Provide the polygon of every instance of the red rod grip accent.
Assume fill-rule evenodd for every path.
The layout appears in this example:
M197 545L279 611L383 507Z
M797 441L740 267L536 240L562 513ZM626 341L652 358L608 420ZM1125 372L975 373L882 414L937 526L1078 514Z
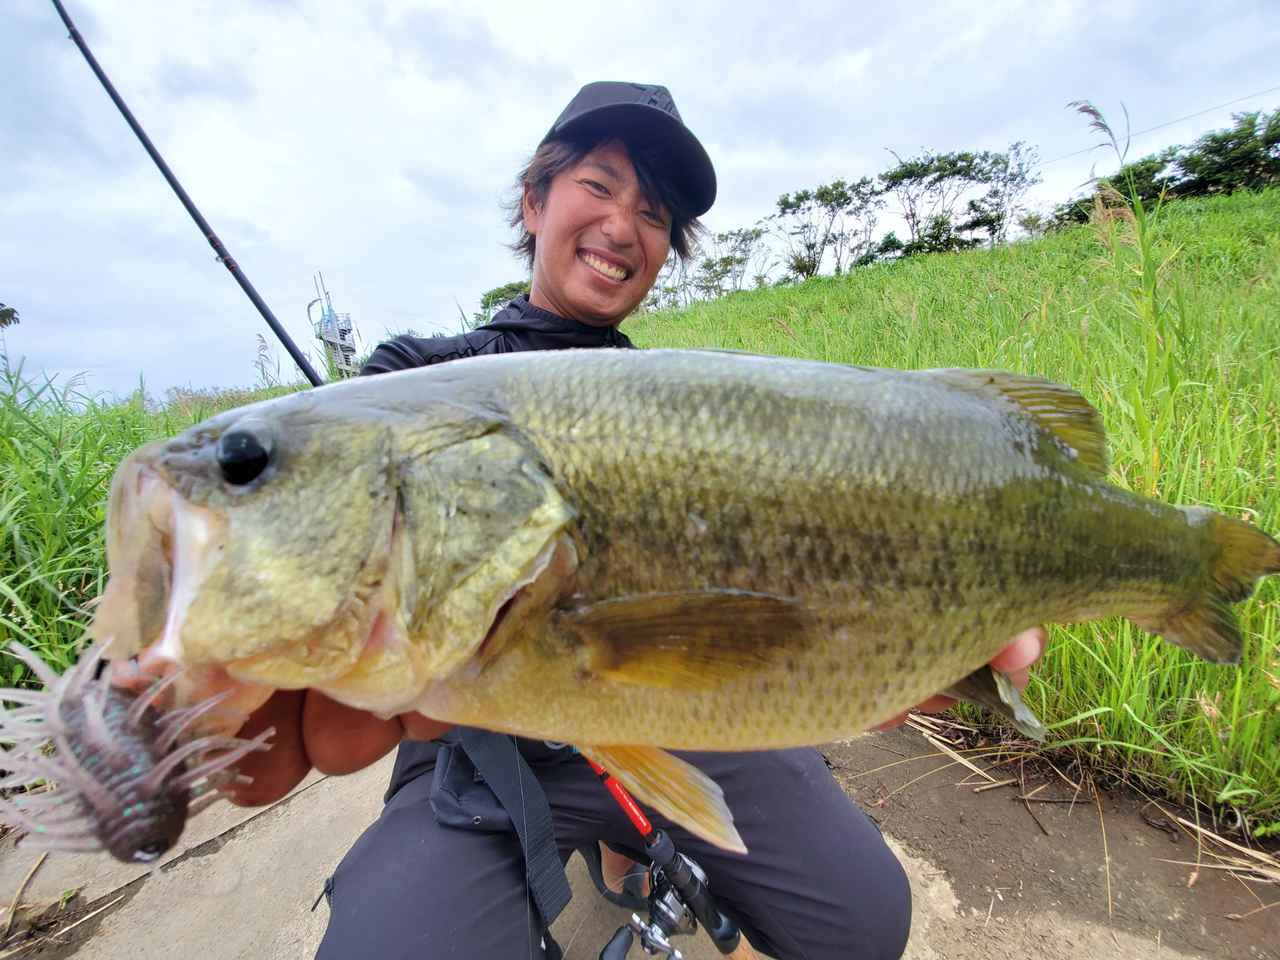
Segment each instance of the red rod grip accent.
M605 781L605 785L641 835L646 839L652 834L653 827L624 786L610 775Z
M605 786L642 836L647 839L653 831L652 825L625 787L601 766L589 758L585 758L594 772L602 778Z

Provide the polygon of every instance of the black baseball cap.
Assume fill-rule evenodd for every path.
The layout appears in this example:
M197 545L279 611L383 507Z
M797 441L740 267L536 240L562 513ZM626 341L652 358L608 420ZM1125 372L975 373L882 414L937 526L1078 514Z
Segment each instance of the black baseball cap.
M575 96L557 119L541 143L567 136L616 134L625 140L658 144L665 148L661 153L667 164L665 171L680 194L690 216L699 216L709 210L716 196L716 177L710 158L698 140L684 124L669 91L664 86L612 81L587 83Z

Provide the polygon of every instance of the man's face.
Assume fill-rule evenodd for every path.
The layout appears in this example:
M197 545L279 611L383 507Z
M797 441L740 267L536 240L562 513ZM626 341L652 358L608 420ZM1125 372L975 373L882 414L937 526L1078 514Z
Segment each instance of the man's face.
M523 200L524 224L536 240L530 303L561 316L595 326L615 326L643 301L666 259L670 244L670 215L665 207L650 203L644 195L625 146L615 140L596 147L574 166L553 178L545 201L540 205L528 189Z

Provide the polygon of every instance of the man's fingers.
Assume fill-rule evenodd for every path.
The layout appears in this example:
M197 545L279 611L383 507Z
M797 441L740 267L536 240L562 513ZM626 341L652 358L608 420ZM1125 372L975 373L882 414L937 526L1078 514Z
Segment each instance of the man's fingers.
M303 746L301 725L304 691L277 691L265 704L252 714L239 732L240 737L250 739L270 727L276 728L268 750L252 752L233 766L234 772L253 778L253 783L231 785L227 791L232 802L242 806L259 806L271 803L283 797L307 775L311 765Z
M1021 689L1025 687L1029 679L1029 667L1043 654L1048 638L1047 631L1042 627L1035 627L1017 634L1010 645L1000 652L991 662L991 666L1009 675L1017 688Z
M303 742L311 762L317 770L330 775L345 775L361 769L375 762L400 742L403 728L396 718L381 719L370 713L346 706L316 691L308 691L302 721Z
M437 739L452 728L454 724L434 720L419 713L414 712L399 715L397 719L401 722L405 739L427 741Z

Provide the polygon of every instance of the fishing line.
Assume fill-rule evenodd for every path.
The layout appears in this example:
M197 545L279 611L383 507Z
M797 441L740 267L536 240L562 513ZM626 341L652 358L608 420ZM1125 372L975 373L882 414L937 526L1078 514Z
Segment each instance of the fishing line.
M518 746L515 737L508 737L513 750L516 773L516 778L519 783L520 790L523 831L522 836L527 838L528 832L527 809L525 799L524 780L520 772L520 765L521 759ZM531 881L529 875L528 855L524 853L526 882L526 921L528 925L528 950L529 960L535 960L532 946L533 924L529 922L532 916L531 895Z
M1130 140L1137 137L1226 107L1273 92L1280 91L1280 85L1269 88L1186 115L1128 135ZM1106 143L1093 146L1074 151L1043 162L1039 165L1045 166L1104 147Z

